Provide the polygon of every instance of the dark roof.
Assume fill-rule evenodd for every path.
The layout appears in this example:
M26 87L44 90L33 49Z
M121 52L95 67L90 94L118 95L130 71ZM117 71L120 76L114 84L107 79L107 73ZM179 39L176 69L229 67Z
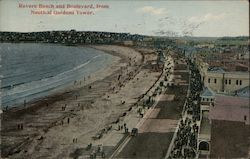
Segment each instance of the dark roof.
M225 70L219 67L211 67L213 68L208 68L208 71L212 72L221 73L225 73Z
M250 97L249 94L250 86L247 86L238 90L237 91L237 95L240 97L245 97L249 98Z
M202 92L201 94L201 98L203 96L209 97L211 97L215 96L215 94L209 87L205 87Z

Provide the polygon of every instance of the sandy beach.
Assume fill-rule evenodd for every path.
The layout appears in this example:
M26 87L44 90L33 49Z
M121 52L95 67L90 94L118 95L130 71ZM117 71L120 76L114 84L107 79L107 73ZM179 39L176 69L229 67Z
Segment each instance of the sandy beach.
M150 68L150 62L156 60L156 54L143 54L131 48L120 46L112 46L90 46L104 51L115 56L111 65L96 72L89 77L78 81L74 81L71 87L63 91L41 100L34 103L28 103L25 109L21 108L13 109L3 113L2 128L2 157L17 158L71 158L80 157L85 158L92 152L84 150L88 144L92 143L92 149L101 144L107 156L115 147L124 136L124 131L117 131L117 127L127 121L129 132L139 122L140 118L136 113L137 109L136 105L139 98L153 85L160 75L160 71ZM135 121L129 122L129 117L131 114L136 116ZM17 126L22 125L22 130ZM94 139L97 135L99 139Z

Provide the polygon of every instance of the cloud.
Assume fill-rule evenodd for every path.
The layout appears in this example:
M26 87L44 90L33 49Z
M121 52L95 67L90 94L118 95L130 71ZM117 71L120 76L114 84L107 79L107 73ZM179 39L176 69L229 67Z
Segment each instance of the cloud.
M225 13L217 14L218 15L214 14L208 13L207 14L200 16L194 16L190 17L183 21L182 28L182 34L185 36L192 36L195 31L200 28L201 25L211 22L219 21L224 19L225 17Z
M178 37L179 35L179 33L174 31L168 30L156 30L152 32L156 35L163 36L174 37Z
M208 13L202 16L193 16L189 18L188 19L189 22L194 23L208 22L221 20L225 18L225 14L223 13L215 15L210 13Z
M144 6L144 7L137 9L137 12L143 13L147 13L153 15L162 15L167 13L166 9L164 8L155 8L151 6Z

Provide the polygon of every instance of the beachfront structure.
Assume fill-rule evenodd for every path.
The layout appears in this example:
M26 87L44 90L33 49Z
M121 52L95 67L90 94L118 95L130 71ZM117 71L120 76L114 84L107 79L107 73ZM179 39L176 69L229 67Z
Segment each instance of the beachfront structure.
M211 120L209 120L209 112L208 110L204 110L202 111L201 112L201 121L200 126L198 132L197 149L197 153L198 151L199 156L204 156L208 157L210 153L211 141Z
M226 128L229 124L231 129L236 122L241 125L242 130L246 129L250 124L250 119L249 92L249 62L244 59L235 59L232 53L231 56L219 59L212 59L208 60L199 56L194 57L200 73L204 88L200 96L201 100L200 111L201 120L198 132L197 149L199 159L200 158L212 157L217 151L214 150L218 148L217 136L215 135L219 128L214 128L219 123L223 123L219 125ZM244 136L244 131L236 133L239 135Z
M241 58L236 58L232 55L228 57L224 57L220 60L216 59L208 60L197 55L194 59L198 67L204 87L203 91L202 91L200 96L201 100L200 111L201 120L198 135L197 146L197 150L200 157L209 157L211 150L211 141L212 121L227 121L240 122L249 125L250 123L249 114L250 110L249 103L249 61Z
M236 94L238 90L242 89L248 86L249 86L249 71L248 70L240 71L236 71L226 70L220 67L213 67L208 64L209 63L204 62L201 58L197 58L196 61L197 64L201 75L201 79L205 87L209 87L212 90L217 93L231 93Z
M200 99L201 97L200 111L200 115L201 119L200 126L198 131L197 150L199 155L205 156L209 156L210 152L211 134L211 122L209 119L209 115L210 107L214 106L214 103L216 94L208 87L204 87L202 93L201 91Z
M212 88L206 87L205 87L202 92L200 98L201 96L201 105L208 105L213 104L215 97L215 93L210 89Z
M250 110L249 101L249 97L236 96L220 95L216 95L215 100L214 106L210 107L209 114L210 121L211 120L220 120L233 121L242 122L246 124L246 125L250 125L250 113L249 115Z
M239 91L237 95L231 96L233 95L223 94L216 94L209 88L205 87L203 91L200 96L201 98L201 107L200 105L201 120L199 129L198 134L197 147L197 151L199 155L199 157L209 157L211 150L212 145L211 144L211 135L213 121L222 121L237 122L242 123L249 126L250 124L250 116L249 111L250 113L249 98L249 86L239 90Z

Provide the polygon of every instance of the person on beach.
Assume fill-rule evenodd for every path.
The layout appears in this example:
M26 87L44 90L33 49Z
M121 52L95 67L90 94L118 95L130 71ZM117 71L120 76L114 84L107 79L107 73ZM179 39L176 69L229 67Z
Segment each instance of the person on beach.
M125 133L127 133L127 128L124 129Z
M103 150L101 153L101 157L104 158L105 158L105 152Z
M18 124L18 130L22 130L23 128L23 124L21 123L22 124Z
M73 143L77 143L77 138L73 138Z
M67 104L66 103L64 107L62 107L62 111L64 111L66 108Z

